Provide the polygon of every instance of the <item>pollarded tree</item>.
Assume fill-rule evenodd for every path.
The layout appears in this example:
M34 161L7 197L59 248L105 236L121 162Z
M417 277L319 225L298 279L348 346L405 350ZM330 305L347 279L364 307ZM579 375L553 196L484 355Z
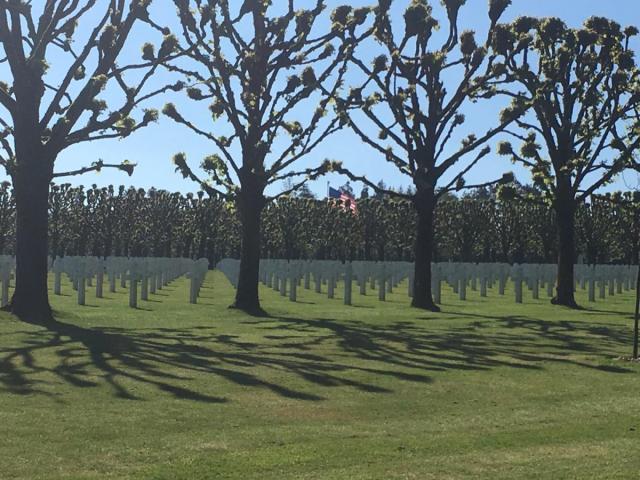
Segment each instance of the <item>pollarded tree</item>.
M523 207L524 211L523 214L528 226L530 256L528 261L531 263L553 263L557 257L557 240L556 225L554 213L546 204L536 202L532 203L528 202Z
M610 262L628 265L638 265L640 260L640 191L636 185L634 190L623 192L615 192L592 196L592 204L597 205L600 210L609 210L601 217L605 217L601 223L606 223L607 232L601 235L608 243L607 247L611 253ZM597 225L603 230L603 226Z
M412 0L404 13L404 31L401 37L395 33L389 15L391 0L380 0L376 11L375 36L386 52L369 61L356 56L353 60L366 78L341 104L352 128L364 143L376 150L401 173L408 176L415 186L415 192L401 193L383 189L366 178L354 175L348 169L340 168L341 172L379 192L412 201L418 217L415 246L415 293L412 306L437 311L431 292L431 262L433 257L434 213L438 198L454 190L465 188L464 177L479 161L491 152L485 143L502 131L521 113L519 105L515 104L504 110L499 121L477 136L471 133L457 146L453 141L459 129L465 122L463 110L468 103L494 95L487 87L489 82L503 77L504 65L497 63L494 55L489 55L487 47L499 19L511 0L491 0L489 10L490 21L488 38L484 45L479 45L473 31L458 32L458 15L466 0L446 0L442 2L447 12L447 36L443 43L437 43L433 36L439 25L427 0ZM359 121L363 115L380 133L378 138L372 137ZM441 186L443 176L453 174L453 180Z
M552 303L577 308L574 296L574 263L576 259L575 232L575 215L577 206L593 193L608 184L630 163L631 151L623 141L628 114L638 101L638 95L629 91L639 74L634 62L634 55L629 46L629 38L639 32L633 27L623 29L616 23L607 19L594 17L587 20L581 29L568 28L558 17L541 19L521 17L511 23L498 26L492 43L493 51L503 58L508 70L507 80L516 84L508 88L496 87L499 91L530 107L531 114L517 121L521 131L512 133L523 142L518 153L507 141L500 145L499 152L528 167L533 174L534 182L544 193L546 200L555 210L558 239L558 262L557 291Z
M117 65L117 58L128 45L127 38L140 22L153 25L148 16L149 0L49 0L38 2L19 0L6 0L0 3L0 41L4 81L0 85L0 128L0 143L3 149L0 162L12 179L17 207L16 247L17 273L16 287L11 304L11 312L29 321L46 322L52 318L47 292L47 204L50 182L55 178L113 167L130 173L133 166L127 163L108 165L99 160L91 165L71 172L54 173L54 165L59 154L70 146L97 139L125 137L156 119L157 113L147 109L138 123L130 116L142 101L167 89L163 88L153 91L144 88L160 64L156 59L133 65ZM169 55L173 43L172 37L167 37L161 50L162 55ZM109 108L101 93L106 89L117 106Z
M604 264L612 262L615 245L613 235L617 220L618 208L612 208L611 204L601 201L593 195L590 202L579 205L576 210L576 225L577 249L578 253L584 255L586 263L591 265L600 264Z
M416 228L416 217L415 210L410 202L399 199L391 198L381 200L381 211L384 215L384 222L388 225L388 229L391 234L389 238L390 253L393 252L393 258L399 261L413 260L414 248L414 239Z
M373 250L375 243L374 239L380 232L378 222L378 210L379 202L368 196L368 190L363 190L363 194L358 201L358 216L362 231L363 242L362 247L361 258L366 261L374 260L375 256Z
M444 248L455 261L462 262L476 262L482 254L483 239L488 233L493 205L490 201L464 197L447 203L443 211L438 210L438 217L436 221L439 229L441 242Z
M91 189L87 192L90 204L92 220L91 223L91 246L90 254L99 257L106 257L111 256L114 243L114 236L117 235L116 228L118 221L118 213L115 207L115 190L113 186L99 188L94 184ZM50 213L50 224L54 220ZM56 188L55 184L52 188Z
M70 184L54 184L50 187L48 206L48 248L50 255L54 258L62 257L68 254L69 249L69 235L72 230L74 214L72 208L76 189L72 188Z
M265 240L262 250L266 253L268 258L283 258L289 260L303 258L307 236L311 233L308 225L305 221L310 212L307 204L317 200L300 199L293 197L282 197L266 207L262 224L262 236Z
M261 312L258 294L258 277L260 250L260 225L263 208L271 200L265 192L269 185L291 179L293 186L272 198L284 196L330 169L329 161L315 168L302 168L299 163L325 139L342 126L338 117L325 117L342 84L348 60L354 46L366 32L358 34L359 28L366 20L369 8L338 7L331 15L331 27L325 31L314 32L323 21L324 1L316 0L314 8L296 10L293 0L273 6L271 1L245 0L241 2L186 0L175 0L183 30L182 51L191 62L168 63L169 68L184 74L193 84L187 91L191 100L208 102L217 132L211 133L208 128L184 117L172 103L165 106L164 114L210 141L219 152L204 159L202 167L210 178L204 179L188 165L184 154L175 155L174 161L180 173L198 183L208 194L235 201L242 225L242 248L240 270L235 306L249 312ZM312 111L303 122L300 117L305 108Z

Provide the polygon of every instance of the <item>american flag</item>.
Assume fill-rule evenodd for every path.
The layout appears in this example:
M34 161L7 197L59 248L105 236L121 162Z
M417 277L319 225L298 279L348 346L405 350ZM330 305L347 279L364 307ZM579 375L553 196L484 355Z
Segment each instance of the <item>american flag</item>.
M354 213L358 212L357 211L356 199L351 195L347 192L329 187L328 195L329 199L336 199L341 201L345 209L348 208Z

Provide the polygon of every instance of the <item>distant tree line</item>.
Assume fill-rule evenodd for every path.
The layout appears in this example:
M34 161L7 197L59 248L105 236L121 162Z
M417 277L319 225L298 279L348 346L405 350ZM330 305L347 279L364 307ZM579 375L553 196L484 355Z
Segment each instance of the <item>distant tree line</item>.
M414 261L416 213L409 201L387 197L375 196L358 200L356 215L325 201L308 198L283 198L266 207L264 218L263 233L263 257L294 259L383 260ZM558 243L553 208L543 203L518 200L498 200L495 196L479 195L475 192L461 197L447 195L439 202L435 212L436 233L432 261L531 263L555 263L558 255ZM638 264L640 249L640 210L637 202L618 202L619 195L592 198L578 207L576 218L576 261L582 260L587 263L607 263Z
M241 249L240 220L232 203L199 194L183 194L154 189L99 187L82 188L64 185L52 185L49 198L49 243L52 256L78 255L105 256L144 256L208 258L212 265L224 257L238 257ZM309 194L284 196L266 206L262 226L262 258L413 261L416 213L408 201L377 195L358 199L357 215L335 203L319 200ZM461 197L449 195L440 200L435 217L437 229L433 261L532 263L554 263L557 256L557 237L552 209L544 204L517 200L503 201L484 191L476 191ZM640 250L640 210L631 203L616 201L620 196L592 198L590 203L583 203L577 211L577 251L587 263L612 263L637 264ZM0 254L15 253L15 200L9 183L0 184Z
M86 255L103 257L110 256L141 256L209 258L212 263L223 257L236 255L239 249L235 216L228 213L228 203L207 197L201 194L182 194L153 189L148 190L122 187L73 187L68 184L51 186L49 197L49 250L51 256ZM15 251L15 203L10 185L4 182L0 187L0 253L12 255Z

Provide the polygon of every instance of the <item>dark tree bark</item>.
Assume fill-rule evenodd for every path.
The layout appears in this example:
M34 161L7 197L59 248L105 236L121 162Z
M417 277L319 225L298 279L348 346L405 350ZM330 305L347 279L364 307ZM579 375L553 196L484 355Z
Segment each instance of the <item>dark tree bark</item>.
M47 284L48 266L48 217L50 174L40 168L33 168L31 164L47 161L35 152L24 152L28 156L20 163L20 168L15 171L13 181L16 198L16 288L13 295L10 308L12 312L22 320L34 323L46 323L52 319L52 311L49 304Z
M14 84L16 101L11 112L14 125L15 166L8 170L12 178L16 205L16 279L14 293L9 307L10 311L23 321L35 323L46 323L52 320L52 311L49 303L47 286L48 264L48 233L49 189L53 174L53 161L41 141L41 130L39 122L40 97L44 92L44 81L28 69L20 71L22 81Z
M257 188L244 187L237 197L236 203L240 215L242 231L241 258L238 283L235 302L232 307L254 314L263 314L259 298L259 274L261 239L261 217L265 204L265 199L261 190Z
M431 263L433 256L434 232L434 217L436 202L433 189L426 189L417 193L414 201L414 205L417 215L416 239L415 241L414 290L412 302L412 307L433 311L439 311L433 300L431 287L432 277Z
M552 304L566 306L572 308L578 308L574 294L574 264L576 259L575 248L575 200L571 190L570 178L565 181L559 179L557 187L557 198L554 206L556 217L558 240L558 251L556 295L552 300Z

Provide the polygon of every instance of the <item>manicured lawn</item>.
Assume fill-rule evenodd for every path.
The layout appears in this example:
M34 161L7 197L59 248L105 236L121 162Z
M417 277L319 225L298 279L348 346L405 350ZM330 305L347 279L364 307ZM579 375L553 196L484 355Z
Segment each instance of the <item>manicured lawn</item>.
M61 325L54 331L19 323L6 314L0 314L0 479L10 479L358 479L631 479L640 475L640 366L615 359L630 352L632 296L628 293L591 306L594 310L576 312L550 307L546 299L515 306L510 291L504 299L492 291L486 300L469 290L469 301L461 303L447 292L443 314L427 314L408 309L405 288L396 291L386 303L379 303L374 292L364 299L354 292L354 308L301 289L298 303L293 305L271 290L263 289L263 301L272 318L252 318L226 308L234 293L221 274L210 274L199 306L189 305L186 280L176 282L135 311L128 308L124 289L99 301L89 294L87 307L76 307L72 296L53 298Z

